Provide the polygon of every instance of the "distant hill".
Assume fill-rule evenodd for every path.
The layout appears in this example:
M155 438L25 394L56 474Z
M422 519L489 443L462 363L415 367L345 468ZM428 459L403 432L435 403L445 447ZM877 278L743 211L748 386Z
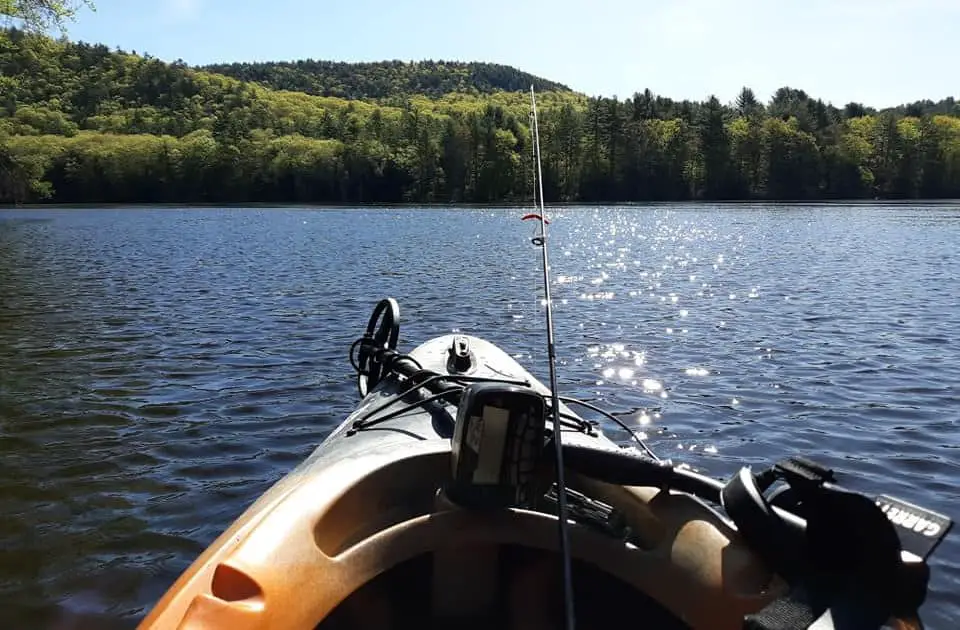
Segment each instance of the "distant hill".
M571 91L569 87L504 65L477 62L423 61L416 62L392 61L352 63L312 60L308 59L294 62L269 62L202 65L203 70L261 84L274 89L294 91L323 96L332 96L350 99L378 99L413 94L437 97L450 93L490 94L499 91L511 92L528 90L532 84L538 92L555 91Z

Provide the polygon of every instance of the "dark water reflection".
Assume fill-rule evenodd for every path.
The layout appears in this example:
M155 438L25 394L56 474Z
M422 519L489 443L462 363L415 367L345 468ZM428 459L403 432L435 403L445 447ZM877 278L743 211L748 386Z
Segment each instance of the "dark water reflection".
M207 544L263 490L303 458L357 400L345 353L378 299L389 294L401 301L403 347L454 329L484 335L544 375L538 256L527 241L531 228L508 210L155 209L0 211L0 607L5 627L129 627ZM602 402L638 426L659 451L716 475L801 451L837 468L848 485L873 493L888 492L953 515L960 473L960 350L958 344L960 210L955 207L670 207L564 209L553 224L554 291L563 386L568 393ZM960 616L960 537L954 535L938 553L924 620L930 628L954 628Z

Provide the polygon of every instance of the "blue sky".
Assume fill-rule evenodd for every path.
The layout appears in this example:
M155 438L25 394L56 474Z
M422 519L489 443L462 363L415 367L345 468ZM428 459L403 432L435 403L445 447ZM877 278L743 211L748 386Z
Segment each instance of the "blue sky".
M286 60L304 58L341 60L438 59L503 63L552 79L588 94L627 97L647 87L664 96L701 100L713 93L724 102L732 101L743 84L752 87L760 98L767 101L775 89L787 84L839 105L853 100L880 107L921 99L960 95L954 70L960 21L960 0L555 0L95 0L97 12L83 11L67 30L70 38L144 52L166 60L181 58L192 65L223 61Z

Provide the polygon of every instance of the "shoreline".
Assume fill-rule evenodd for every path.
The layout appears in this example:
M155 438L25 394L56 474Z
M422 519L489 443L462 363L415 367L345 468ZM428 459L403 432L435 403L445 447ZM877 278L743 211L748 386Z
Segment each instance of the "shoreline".
M378 209L495 209L527 208L531 206L531 202L457 203L432 203L400 202L396 203L370 202L339 203L335 202L231 202L227 203L207 202L185 202L65 203L40 203L13 205L0 203L0 211L19 210L94 209L186 209L190 208L249 209ZM547 202L547 208L632 208L672 206L694 206L698 207L721 206L751 206L758 207L781 206L803 206L807 207L830 206L910 206L914 205L933 206L960 206L960 199L919 199L856 199L804 200L726 200L646 201L574 202Z

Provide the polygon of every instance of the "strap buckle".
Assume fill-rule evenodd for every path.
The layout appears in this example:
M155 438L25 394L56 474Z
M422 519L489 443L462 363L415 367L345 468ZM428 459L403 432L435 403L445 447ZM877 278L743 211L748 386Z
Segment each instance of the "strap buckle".
M835 483L834 471L811 460L800 456L795 456L774 464L773 470L777 476L792 487L821 487L827 483Z

